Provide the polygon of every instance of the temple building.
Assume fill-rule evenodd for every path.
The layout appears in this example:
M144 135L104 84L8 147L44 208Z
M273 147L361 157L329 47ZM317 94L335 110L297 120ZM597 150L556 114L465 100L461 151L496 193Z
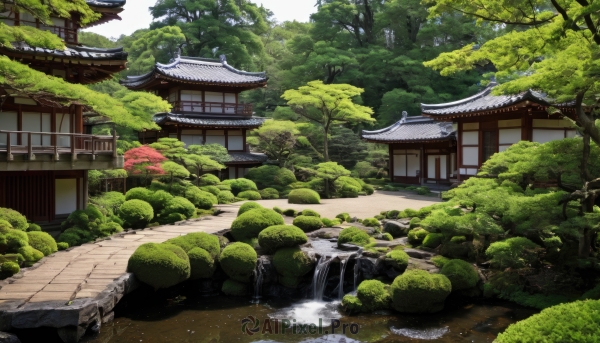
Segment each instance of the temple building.
M498 85L494 81L481 92L465 99L443 104L421 104L421 117L406 117L389 127L378 131L362 131L362 138L370 142L388 144L390 148L390 180L398 182L415 184L438 183L460 181L477 174L483 163L495 153L503 151L512 145L522 140L542 143L575 136L576 132L571 123L558 115L549 115L547 109L551 106L559 107L569 117L575 118L574 108L569 104L554 104L544 94L530 90L516 95L493 95L491 90ZM449 131L445 149L436 140L444 133ZM436 167L432 168L432 161L440 156L440 166L447 159L446 169ZM445 129L436 131L436 124ZM437 177L446 174L446 179ZM402 170L403 165L411 166ZM420 148L421 154L416 153ZM403 156L407 156L403 163Z
M100 170L122 168L124 159L117 155L116 136L103 136L86 134L86 118L90 110L82 105L63 106L48 94L30 94L4 86L0 87L0 207L8 207L20 212L30 220L37 222L51 222L65 218L72 212L87 207L87 171L94 169ZM41 22L28 13L19 11L8 2L0 4L0 20L8 26L32 26L55 33L65 41L66 50L55 50L32 47L23 42L14 42L11 47L0 45L0 54L27 65L36 70L62 78L70 83L88 84L101 81L126 68L127 54L121 49L103 49L78 46L78 30L84 28L74 13L70 19L52 17L52 26ZM117 14L123 10L124 0L88 0L88 5L101 15L98 21L87 25L93 25L119 18Z
M247 72L238 70L229 65L223 55L220 60L194 57L178 56L168 64L157 63L152 72L139 76L129 76L120 82L131 90L145 90L160 96L169 102L173 108L170 113L159 113L154 116L155 122L161 127L161 131L148 131L140 132L139 139L143 144L152 143L163 137L176 138L188 145L219 144L227 148L231 159L226 164L225 176L231 178L243 177L249 168L260 165L267 160L266 155L251 152L246 140L248 132L261 126L265 122L263 118L253 116L253 104L240 103L239 94L244 91L266 86L267 78L264 72Z

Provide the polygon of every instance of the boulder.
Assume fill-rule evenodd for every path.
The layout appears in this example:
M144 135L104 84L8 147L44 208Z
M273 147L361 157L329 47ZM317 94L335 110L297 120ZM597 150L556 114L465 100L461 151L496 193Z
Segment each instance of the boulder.
M21 343L20 341L16 335L4 332L0 332L0 343Z
M413 249L406 248L408 249L404 249L404 253L405 252L411 257L421 259L429 259L437 254L434 253L421 250Z

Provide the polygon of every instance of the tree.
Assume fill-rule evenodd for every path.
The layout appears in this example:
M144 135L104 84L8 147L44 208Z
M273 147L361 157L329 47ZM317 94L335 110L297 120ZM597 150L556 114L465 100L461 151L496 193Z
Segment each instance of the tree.
M351 100L359 95L365 90L346 84L337 84L327 85L320 81L312 81L296 90L288 90L282 96L296 113L309 120L319 124L322 128L325 136L323 141L324 145L323 153L325 161L329 161L328 137L332 124L372 122L376 121L371 116L373 112L371 108L356 104Z
M189 154L182 159L182 163L192 172L196 174L197 180L197 184L199 187L200 177L204 171L205 172L217 170L221 170L225 168L225 166L206 155Z
M185 148L185 143L181 142L176 138L171 138L165 137L160 139L156 142L149 145L149 146L159 151L162 155L171 160L178 161L182 159L186 156L188 152Z
M173 182L175 178L182 179L189 177L190 173L186 168L179 164L173 161L166 161L162 164L162 168L165 174L169 176L169 192L171 192Z
M316 168L316 175L321 178L325 179L325 194L326 198L330 198L330 187L334 187L335 180L342 176L348 176L352 173L343 167L335 162L325 162L317 165Z
M378 170L372 166L370 162L365 161L361 161L355 164L354 170L358 173L359 178L365 178L370 172Z
M358 135L350 129L343 127L333 127L329 147L331 160L336 162L348 169L353 168L357 163L359 161L363 160L368 154L366 142L362 141Z
M257 146L258 150L264 152L271 160L278 161L280 167L284 167L287 161L293 153L300 132L292 121L280 121L270 120L265 122L262 126L254 131L258 139Z
M142 176L145 184L150 184L148 182L153 175L163 175L165 172L161 165L161 163L168 160L156 150L148 146L142 146L130 150L125 153L124 158L125 159L124 168L131 175L138 176Z
M206 156L217 162L222 164L231 160L231 158L226 148L219 144L206 144L204 145L191 145L187 148L191 154Z

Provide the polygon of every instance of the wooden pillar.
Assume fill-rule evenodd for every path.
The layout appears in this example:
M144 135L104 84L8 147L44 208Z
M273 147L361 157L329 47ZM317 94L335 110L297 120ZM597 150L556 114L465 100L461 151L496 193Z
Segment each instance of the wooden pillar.
M89 191L89 187L88 172L87 170L83 172L83 207L86 208L89 201L88 197Z
M389 144L389 165L388 169L389 171L390 182L394 182L394 163L393 144Z
M420 151L420 170L419 181L420 185L423 185L425 177L424 178L425 170L425 161L424 146L425 145L421 144Z
M461 172L460 172L462 164L462 123L458 122L457 138L456 136L457 142L456 164L457 172L457 181L461 183Z

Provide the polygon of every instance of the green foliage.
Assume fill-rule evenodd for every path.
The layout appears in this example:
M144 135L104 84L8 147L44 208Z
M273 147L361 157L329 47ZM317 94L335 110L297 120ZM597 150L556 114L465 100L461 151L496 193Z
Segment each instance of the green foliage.
M196 187L189 187L185 193L185 198L191 202L196 208L208 210L218 203L218 198L213 193L206 191L200 189Z
M365 218L362 223L364 226L371 227L378 227L380 226L380 222L375 218Z
M1 275L3 278L10 277L20 272L20 268L18 264L14 262L3 262L0 266Z
M279 199L279 193L276 189L272 188L266 188L264 189L259 191L259 194L262 199Z
M90 202L101 208L104 208L107 212L112 214L117 213L119 208L126 200L126 196L120 192L116 192L112 191L111 192L107 192L97 197L90 199Z
M216 267L214 257L210 253L205 250L201 248L196 247L187 252L189 258L191 270L190 279L194 280L197 279L207 278L211 278L215 271Z
M403 272L408 267L409 257L403 250L396 249L391 251L386 254L386 263L390 265L398 271Z
M280 190L297 181L293 172L288 169L270 165L264 165L264 166L253 168L246 174L246 178L254 181L259 188L263 189L268 187L272 187L278 190ZM257 130L261 130L268 124L265 124ZM266 123L273 122L274 121L269 121Z
M311 232L319 229L324 225L319 217L313 216L299 215L293 220L293 224L301 229L305 232Z
M29 232L37 232L42 231L41 227L38 225L34 223L29 223L26 231Z
M349 214L347 213L342 213L335 216L343 222L349 222L350 218L351 218Z
M389 292L389 286L384 284L380 281L376 280L366 280L361 282L357 289L357 296L361 304L361 312L370 312L388 309L391 304L391 296Z
M451 244L452 243L460 244L466 242L466 237L464 236L453 236L450 240Z
M440 255L435 255L437 256L434 256L430 259L431 261L436 267L441 268L450 261L452 260Z
M534 264L539 260L538 256L539 254L540 246L528 239L523 237L514 237L503 241L492 243L486 251L486 255L490 258L491 265L496 268L504 269L505 268L521 268Z
M146 243L139 246L129 259L128 264L128 271L134 274L138 280L151 286L156 290L173 286L188 279L191 272L190 261L184 250L177 246L165 243L158 244L154 243Z
M247 191L243 191L238 194L237 195L238 198L250 200L262 200L261 195L258 191L248 190Z
M268 252L272 253L281 248L298 246L306 243L308 239L304 231L296 226L290 225L278 225L274 226L271 226L260 232L258 239L260 246Z
M219 261L222 269L232 280L245 283L250 281L257 263L257 255L255 250L250 245L239 242L228 245L222 252Z
M260 208L264 208L261 205L255 202L250 201L241 205L239 209L238 208L237 216L239 216L244 213L252 209Z
M45 232L34 231L27 233L29 245L36 249L40 251L46 256L50 255L58 251L58 248L56 242L52 236Z
M333 227L338 226L342 223L341 222L338 218L332 220L332 219L325 218L321 218L322 223L324 227Z
M338 240L338 246L345 243L351 243L356 245L363 246L370 242L370 236L364 231L358 228L354 227L349 227L342 230L339 235Z
M245 283L239 282L231 279L227 279L223 284L221 290L225 295L230 296L246 296L248 293L248 285Z
M18 212L14 210L7 208L0 208L0 219L9 222L14 229L19 230L26 231L29 225L26 218Z
M474 267L470 264L462 260L457 259L453 259L444 263L443 267L441 268L440 273L446 276L451 281L452 285L452 290L455 291L467 289L472 288L476 286L479 280L479 276Z
M133 199L135 200L129 200L122 204L119 209L119 217L123 219L125 223L133 228L144 228L154 217L154 212L152 206L148 203L142 200Z
M218 187L214 186L204 186L199 188L202 189L200 190L207 192L208 192L216 196L218 196L218 195L221 191Z
M412 244L421 244L425 238L429 235L429 232L421 228L417 228L410 230L408 233L408 241Z
M276 206L272 208L274 209L273 210L278 213L283 215L283 210L280 208Z
M3 235L2 240L5 241L6 250L13 253L18 251L20 248L29 246L29 239L27 233L14 229L10 229L7 233Z
M91 241L95 239L94 235L92 234L90 230L83 229L76 226L75 227L69 228L62 232L58 237L57 242L65 242L71 247L83 244Z
M391 241L395 238L389 233L384 233L383 232L381 240L382 239L383 240L390 241Z
M201 176L199 180L200 184L206 186L215 186L219 184L221 182L219 178L216 176L212 174L205 174Z
M23 257L25 262L27 262L27 265L32 265L40 260L44 257L44 254L38 250L30 246L26 245L19 248L15 251Z
M183 215L187 220L196 214L196 209L193 203L187 199L182 197L174 197L169 200L163 210L161 211L159 221L163 218L167 217L171 214L175 213ZM209 194L211 193L203 192Z
M306 216L321 217L319 213L313 210L309 209L306 209L301 212L302 217L303 216Z
M348 311L353 312L361 312L363 308L363 304L362 303L358 297L353 295L348 294L343 297L341 305L344 308Z
M60 252L61 251L65 250L69 248L69 244L66 242L58 242L57 244L57 248Z
M220 248L219 238L214 235L202 232L196 232L184 235L167 240L166 243L178 246L188 253L195 248L200 248L208 252L213 260L214 259L218 258L221 249Z
M422 270L408 270L396 278L390 287L390 291L392 298L392 307L397 311L405 313L432 313L441 311L443 309L445 300L452 290L452 286L450 280L445 276L441 274L431 274Z
M273 256L273 264L279 275L291 277L299 277L305 275L313 269L313 261L306 253L296 246L295 247L280 248Z
M282 214L289 217L295 217L297 215L297 211L293 209L288 209L284 210Z
M430 233L423 239L422 244L422 246L429 248L435 248L439 246L442 242L444 238L444 235L439 233Z
M237 196L239 196L239 193L246 191L256 191L258 190L256 184L251 180L244 178L239 178L231 181L230 184L232 193L236 195Z
M411 219L409 225L410 225L410 229L412 229L420 226L421 220L420 218L416 217L415 217Z
M401 211L397 210L391 210L386 213L386 218L389 219L394 219L398 218L398 214L399 215Z
M221 190L217 196L218 202L220 204L227 204L231 203L235 201L235 196L230 191L226 190Z
M284 223L282 216L274 211L269 209L261 208L256 208L243 213L236 218L231 225L232 234L235 239L239 241L242 241L258 237L259 233L263 230L271 226L278 225L283 225Z
M320 197L318 193L310 189L294 189L289 193L288 198L288 203L295 204L320 204Z

